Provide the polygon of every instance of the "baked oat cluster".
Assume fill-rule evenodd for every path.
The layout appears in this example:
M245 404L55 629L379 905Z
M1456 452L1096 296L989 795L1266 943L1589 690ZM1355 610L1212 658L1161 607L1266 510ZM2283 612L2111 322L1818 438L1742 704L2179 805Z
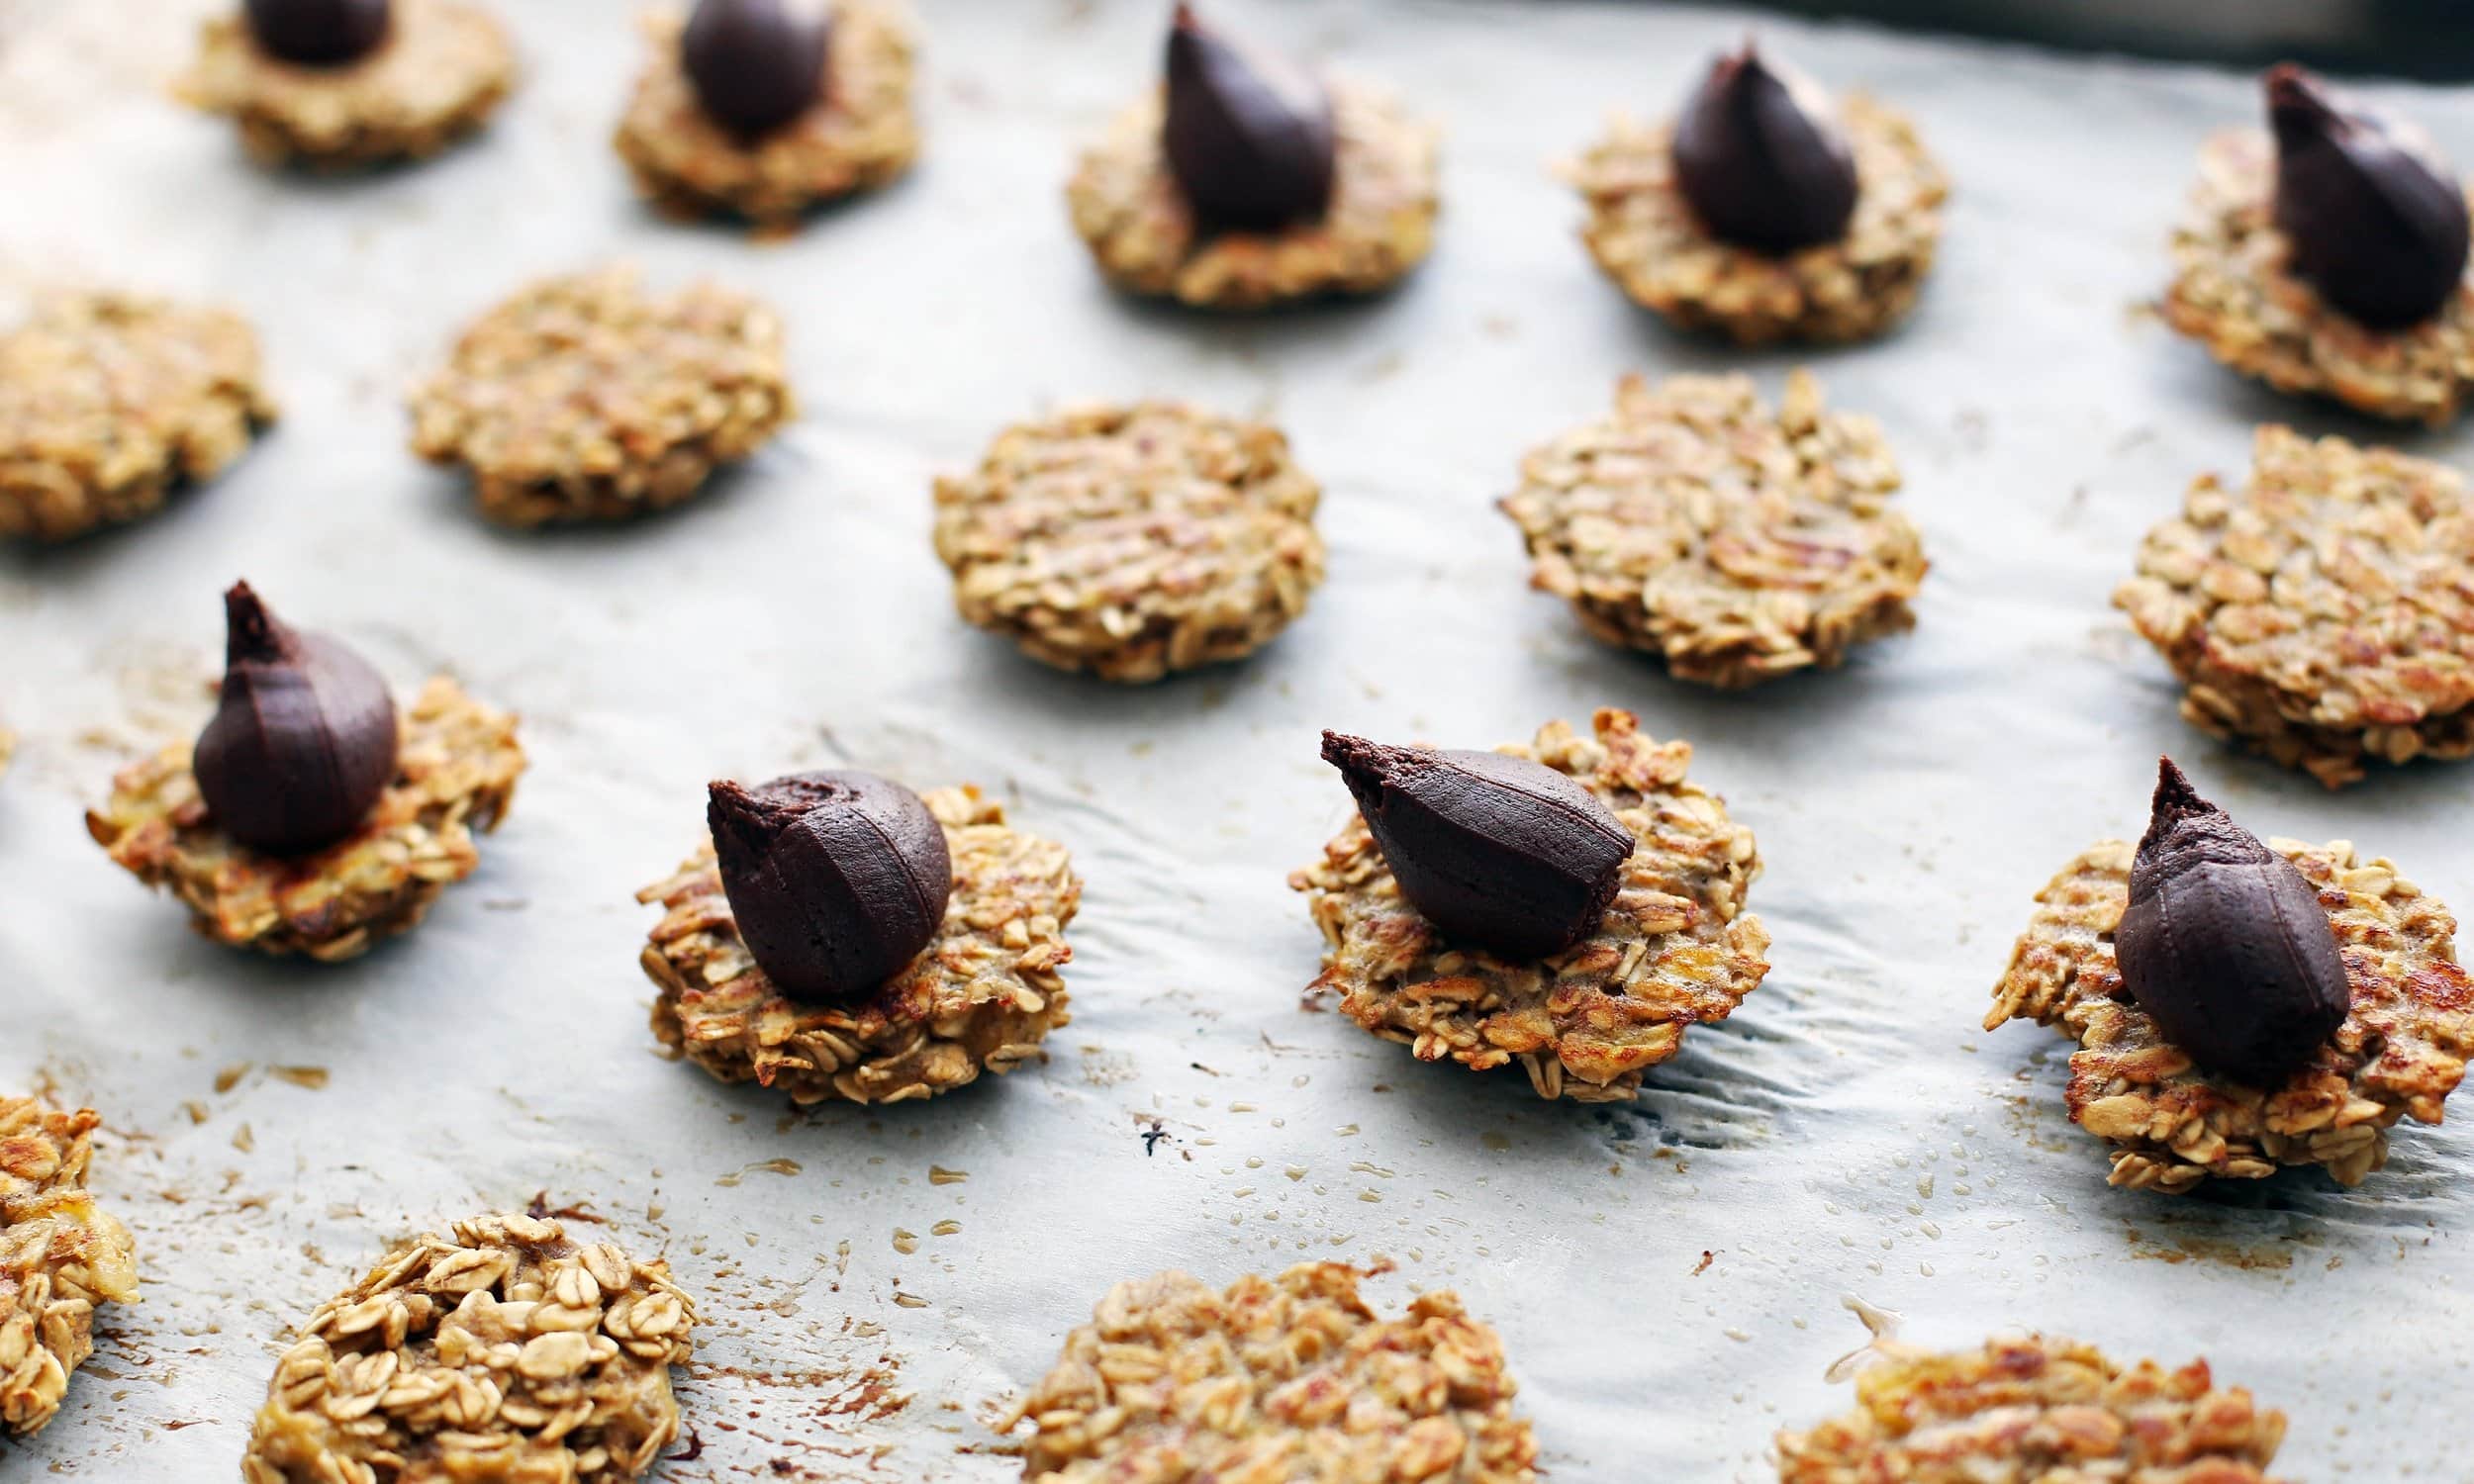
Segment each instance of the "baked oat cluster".
M660 992L651 1017L657 1039L724 1081L754 1081L787 1092L798 1106L839 1099L865 1104L921 1099L971 1083L985 1070L1001 1074L1036 1054L1048 1032L1070 1020L1061 969L1073 956L1063 934L1079 908L1082 885L1063 847L1006 826L1002 806L966 787L928 791L923 800L946 834L953 883L940 933L919 958L873 996L850 1006L798 1002L778 993L738 934L710 842L688 859L674 877L638 892L638 900L665 908L640 961Z
M1330 86L1334 139L1331 200L1323 218L1275 232L1213 231L1200 224L1179 187L1161 142L1166 99L1157 89L1121 113L1079 161L1066 189L1072 220L1106 280L1123 291L1214 310L1250 310L1332 295L1365 295L1386 289L1405 277L1430 252L1439 203L1439 144L1435 129L1410 117L1390 96L1361 84L1335 80Z
M1676 377L1654 387L1635 375L1620 382L1613 414L1542 445L1523 459L1521 488L1500 503L1522 533L1532 560L1532 586L1570 602L1583 626L1604 642L1657 653L1675 677L1731 689L1807 668L1837 666L1855 645L1913 627L1909 603L1929 567L1915 526L1889 504L1901 480L1878 426L1868 417L1825 411L1817 381L1797 370L1774 414L1762 405L1751 380L1741 375Z
M238 5L204 22L199 52L177 88L183 98L198 109L235 118L245 149L264 162L342 170L429 156L481 127L513 89L519 68L504 28L484 9L460 0L394 0L387 39L369 53L339 66L306 66L275 58L258 44Z
M2202 343L2217 360L2283 392L2324 396L2375 417L2440 425L2456 417L2474 384L2474 279L2431 318L2404 327L2371 327L2328 304L2314 287L2288 268L2289 240L2273 224L2276 148L2265 131L2241 130L2222 133L2205 143L2187 217L2172 238L2175 275L2162 303L2170 326Z
M2263 1179L2285 1165L2319 1165L2342 1185L2355 1185L2387 1159L2387 1130L2405 1117L2435 1126L2474 1054L2474 981L2456 962L2450 911L2408 881L2384 859L2361 860L2347 841L2316 846L2275 838L2268 847L2289 859L2318 893L2346 968L2351 1007L2339 1030L2278 1087L2248 1087L2201 1070L2131 997L2117 969L2112 936L2125 911L2134 845L2103 841L2078 857L2039 893L2036 911L1994 992L1986 1030L2017 1019L2048 1026L2077 1041L2064 1097L2072 1120L2112 1146L2110 1184L2182 1194L2207 1179Z
M58 540L151 513L177 485L210 479L237 459L277 410L262 381L258 343L248 324L235 314L121 294L75 294L42 303L29 321L0 338L0 535Z
M715 467L748 457L794 415L780 321L770 310L734 291L704 282L665 296L648 292L633 269L622 266L544 280L526 288L480 319L459 339L446 366L412 396L413 449L424 458L468 469L484 515L511 526L627 517L677 505L699 493Z
M1099 1484L1103 1481L1317 1481L1321 1484L1531 1484L1539 1451L1528 1422L1515 1412L1498 1337L1447 1292L1420 1293L1398 1319L1381 1319L1359 1295L1360 1269L1327 1262L1298 1264L1274 1278L1246 1275L1222 1292L1179 1271L1117 1284L1096 1308L1093 1323L1070 1334L1059 1362L999 1426L1002 1433L1030 1421L1023 1477L1032 1484Z
M2189 490L2182 514L2151 529L2140 550L2139 575L2119 588L2114 601L2163 656L2185 687L2181 714L2213 736L2243 740L2285 766L2304 769L2332 788L2362 778L2366 758L2401 764L2422 756L2458 760L2474 754L2474 610L2466 597L2467 562L2474 559L2474 513L2459 474L2443 465L2335 438L2310 439L2270 424L2257 430L2250 481L2237 492L2205 475Z
M0 1433L27 1436L38 1433L56 1416L71 1374L92 1353L94 1317L99 1304L137 1302L139 1289L132 1238L119 1221L96 1206L86 1187L92 1133L101 1120L90 1108L64 1114L33 1098L0 1095Z
M1785 253L1770 253L1719 240L1699 220L1675 178L1671 127L1651 127L1617 117L1608 135L1564 169L1588 208L1581 237L1601 269L1633 300L1684 330L1712 331L1749 346L1792 339L1821 343L1860 340L1883 332L1911 312L1936 255L1948 180L1904 115L1862 95L1852 95L1841 107L1859 184L1854 216L1842 237Z
M1313 523L1321 489L1295 462L1281 431L1177 404L1082 408L1002 431L973 474L936 481L935 551L953 574L956 607L967 622L1009 637L1039 662L1137 684L1253 653L1301 615L1324 574L1325 546Z
M897 8L880 0L834 0L822 96L798 118L755 139L743 139L707 114L681 61L682 17L671 12L646 19L650 55L616 133L615 145L645 197L666 214L683 217L730 213L769 228L787 227L815 206L890 183L909 167L919 148L919 133L912 105L913 44Z
M380 940L415 927L445 886L472 874L479 861L474 835L494 828L505 812L524 764L514 717L473 700L442 675L430 681L403 711L396 779L352 834L307 857L275 859L240 846L216 826L198 789L189 742L176 743L119 773L108 803L87 813L87 829L116 862L147 884L167 887L191 909L199 933L229 945L331 962L356 957Z
M1633 1098L1646 1068L1674 1057L1689 1025L1725 1020L1766 975L1769 934L1744 907L1746 890L1761 869L1752 831L1730 820L1722 800L1686 781L1690 744L1654 742L1628 711L1601 709L1587 738L1559 721L1544 726L1530 746L1498 749L1565 773L1602 799L1639 845L1622 867L1618 894L1596 931L1563 953L1538 961L1514 961L1452 943L1406 900L1362 817L1354 816L1316 864L1289 877L1292 888L1311 894L1311 912L1326 940L1323 971L1310 989L1336 993L1340 1009L1377 1036L1408 1044L1421 1061L1451 1060L1478 1071L1518 1063L1540 1096L1598 1103Z
M1783 1433L1777 1439L1780 1484L2273 1484L2266 1472L2285 1434L2283 1414L2258 1408L2245 1388L2217 1388L2205 1360L2167 1370L2148 1359L2124 1367L2090 1346L2059 1338L2032 1337L1992 1340L1979 1350L1936 1353L1894 1344L1878 1345L1876 1359L1856 1376L1857 1409L1803 1434Z
M695 1306L671 1281L665 1262L638 1262L613 1244L579 1245L556 1222L504 1213L457 1222L448 1237L426 1235L392 1250L361 1280L315 1311L279 1361L241 1462L245 1484L374 1484L381 1480L615 1484L642 1476L680 1433L669 1371L692 1355Z

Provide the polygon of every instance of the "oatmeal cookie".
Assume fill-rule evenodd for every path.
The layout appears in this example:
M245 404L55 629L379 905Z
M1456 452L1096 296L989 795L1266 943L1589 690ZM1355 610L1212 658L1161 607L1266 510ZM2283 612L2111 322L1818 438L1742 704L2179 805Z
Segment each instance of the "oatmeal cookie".
M1684 330L1713 330L1745 345L1796 340L1821 343L1855 341L1879 334L1910 313L1934 260L1948 188L1946 178L1905 116L1859 94L1844 100L1843 116L1859 183L1854 216L1842 237L1779 256L1718 240L1702 227L1676 181L1670 150L1671 127L1649 128L1618 116L1608 135L1561 172L1582 194L1589 214L1580 235L1600 267L1631 299Z
M715 466L751 456L796 412L786 373L782 325L774 313L741 294L702 283L663 298L647 293L631 268L617 267L534 283L483 317L458 340L448 365L412 396L413 450L432 462L464 465L473 477L483 514L513 526L626 517L678 505L699 493Z
M53 1420L72 1372L91 1354L94 1314L99 1303L138 1301L139 1286L131 1236L119 1221L96 1206L86 1188L91 1133L101 1122L94 1110L60 1113L32 1098L0 1096L0 1432L30 1437Z
M1156 90L1118 116L1101 139L1083 154L1066 190L1073 221L1106 279L1122 291L1213 310L1250 310L1326 296L1371 294L1390 287L1406 276L1429 252L1438 209L1438 135L1432 127L1411 119L1388 95L1344 80L1330 84L1335 144L1331 201L1323 219L1271 233L1208 231L1199 227L1171 170L1161 141L1166 94Z
M483 125L516 83L517 61L507 34L491 14L462 0L395 0L388 38L365 56L334 66L304 66L278 59L259 46L238 7L204 22L199 53L176 88L183 100L204 111L236 118L245 149L264 162L344 170L432 155Z
M50 299L23 325L0 338L0 535L58 540L152 512L176 485L209 479L236 460L277 410L261 379L258 343L250 325L237 315L120 294L79 294Z
M1674 1057L1689 1024L1725 1020L1767 974L1768 932L1743 908L1747 888L1760 868L1753 832L1729 819L1722 800L1685 781L1690 744L1653 742L1630 712L1601 708L1590 740L1559 721L1544 726L1531 746L1499 749L1563 772L1598 795L1640 845L1622 867L1620 891L1597 930L1561 955L1520 963L1453 944L1402 898L1395 880L1360 815L1326 846L1322 861L1289 877L1291 888L1311 893L1311 914L1326 938L1323 971L1309 989L1339 994L1341 1009L1371 1033L1409 1045L1421 1061L1453 1060L1477 1070L1519 1062L1540 1096L1593 1102L1631 1099L1646 1068Z
M2164 319L2174 329L2199 341L2223 364L2287 393L2329 397L2371 416L2440 425L2456 417L2474 383L2474 274L2438 315L2401 330L2369 327L2323 301L2316 289L2287 268L2288 241L2271 220L2276 163L2274 143L2264 131L2240 130L2219 134L2204 144L2187 219L2172 237L2175 275L2162 304Z
M671 879L640 890L637 900L666 908L640 958L643 969L660 990L651 1025L658 1040L726 1082L750 1080L787 1091L800 1107L839 1098L869 1104L924 1098L970 1083L985 1069L1001 1074L1036 1053L1048 1032L1070 1020L1061 969L1073 956L1063 934L1079 908L1082 885L1063 847L1007 827L1001 806L967 787L929 791L922 798L946 834L954 883L938 936L912 965L863 1003L848 1005L806 1004L780 995L743 945L708 842Z
M2250 483L2236 494L2205 475L2192 485L2182 515L2152 528L2140 549L2139 574L2113 596L2140 633L2157 647L2186 689L2180 708L2186 720L2215 736L2246 741L2280 764L2305 770L2332 788L2362 778L2366 757L2401 764L2422 756L2458 760L2474 754L2474 605L2464 576L2474 555L2474 515L2458 474L2442 465L2334 438L2307 439L2280 425L2258 428Z
M474 832L492 830L506 811L524 763L513 717L473 700L445 676L430 680L403 714L397 778L354 833L309 856L278 859L249 850L227 837L210 818L191 768L191 743L179 742L120 773L107 805L87 813L88 831L120 865L150 885L166 885L191 908L197 931L224 944L333 962L357 956L385 937L414 928L445 885L468 877L479 864Z
M2474 1053L2474 981L2457 964L2453 947L2454 917L2381 859L2359 860L2347 841L2318 846L2272 838L2319 894L2344 962L2351 997L2349 1014L2334 1035L2277 1087L2252 1088L2201 1071L2130 996L2116 966L2113 935L2126 907L2133 844L2100 841L2048 882L1994 993L1987 1031L2015 1018L2049 1026L2076 1041L2065 1099L2072 1120L2113 1146L2110 1184L2182 1194L2206 1178L2264 1179L2283 1165L2321 1165L2339 1183L2351 1187L2386 1161L2386 1130L2406 1116L2434 1126Z
M1869 417L1824 411L1818 383L1801 370L1790 374L1778 413L1769 414L1746 376L1682 376L1652 387L1635 375L1619 383L1614 414L1535 449L1523 460L1521 488L1499 505L1521 529L1532 559L1532 586L1570 602L1583 627L1604 642L1659 653L1676 678L1736 689L1808 667L1835 667L1854 645L1913 627L1909 603L1928 568L1917 530L1888 501L1901 481L1880 430Z
M510 1213L459 1221L449 1237L426 1235L392 1249L361 1280L315 1312L279 1361L241 1465L246 1484L412 1480L615 1484L642 1476L680 1433L680 1418L668 1371L690 1360L696 1310L660 1261L638 1262L611 1243L580 1247L553 1222Z
M1261 647L1300 615L1324 574L1325 546L1313 523L1321 490L1296 464L1279 430L1166 403L1081 409L1001 432L973 475L936 481L934 546L954 576L956 605L966 622L1012 638L1037 661L1118 682L1152 682L1172 672L1240 658Z
M771 229L789 226L813 206L885 185L906 171L916 154L920 138L911 100L914 46L896 8L879 0L835 0L822 96L798 119L749 141L709 117L680 61L682 18L673 12L646 20L651 54L613 140L645 197L666 214L684 218L730 213Z
M998 1426L1001 1433L1031 1421L1023 1477L1034 1484L1096 1484L1100 1481L1316 1480L1326 1484L1532 1484L1538 1451L1529 1422L1513 1410L1514 1382L1505 1370L1499 1338L1446 1290L1417 1295L1401 1318L1383 1320L1359 1296L1360 1270L1343 1263L1301 1263L1274 1278L1243 1276L1223 1293L1180 1271L1117 1284L1096 1307L1093 1322L1068 1336L1059 1363Z
M1858 1408L1803 1434L1783 1433L1777 1438L1780 1484L2027 1484L2032 1481L2137 1484L2272 1484L2266 1471L2285 1434L2283 1414L2258 1408L2243 1388L2217 1389L2204 1359L2170 1371L2145 1358L2126 1368L2085 1344L2036 1336L1991 1341L1980 1350L1938 1354L1895 1344L1876 1346L1878 1358L1856 1376Z

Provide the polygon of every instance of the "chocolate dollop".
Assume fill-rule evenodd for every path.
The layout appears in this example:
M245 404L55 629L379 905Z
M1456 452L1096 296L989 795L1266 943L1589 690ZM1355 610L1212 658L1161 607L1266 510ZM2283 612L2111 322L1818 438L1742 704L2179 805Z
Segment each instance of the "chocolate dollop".
M681 61L706 114L728 130L750 139L770 132L800 116L822 97L830 36L830 12L824 0L699 0L681 38Z
M1673 131L1671 152L1678 186L1705 228L1717 238L1762 251L1781 253L1843 236L1857 200L1858 182L1851 147L1827 94L1798 71L1760 55L1749 40L1739 51L1718 57L1682 109Z
M387 37L392 18L390 0L245 0L243 15L256 44L269 54L286 61L313 66L336 65L355 60L375 49Z
M1178 5L1167 44L1164 147L1173 175L1199 223L1211 229L1266 232L1325 216L1333 193L1336 151L1331 100L1325 87L1279 59L1245 49L1202 24L1189 4Z
M2339 310L2373 328L2398 328L2431 319L2461 290L2468 255L2469 222L2465 193L2425 136L2407 124L2372 111L2342 107L2313 75L2287 63L2265 73L2264 84L2277 157L2273 218L2290 244L2290 267Z

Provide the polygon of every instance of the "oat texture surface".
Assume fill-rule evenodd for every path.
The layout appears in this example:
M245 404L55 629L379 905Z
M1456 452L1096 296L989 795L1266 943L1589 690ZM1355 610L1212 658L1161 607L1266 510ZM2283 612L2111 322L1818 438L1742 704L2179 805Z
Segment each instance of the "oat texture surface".
M1528 1421L1516 1411L1499 1338L1445 1290L1416 1295L1398 1318L1383 1318L1359 1294L1360 1270L1337 1262L1301 1263L1274 1277L1245 1276L1221 1291L1180 1271L1116 1284L1067 1341L1056 1366L1017 1405L1002 1427L1031 1422L1022 1476L1029 1484L1100 1484L1104 1481L1313 1480L1320 1484L1387 1484L1404 1479L1446 1484L1532 1484L1539 1450Z
M1560 955L1525 963L1453 943L1408 904L1361 816L1326 845L1322 861L1291 876L1290 886L1310 894L1310 911L1325 940L1324 967L1312 988L1337 995L1340 1010L1373 1034L1407 1044L1421 1061L1449 1060L1477 1070L1518 1064L1541 1096L1599 1102L1632 1098L1646 1069L1674 1057L1689 1026L1725 1020L1767 974L1768 932L1745 907L1746 890L1761 867L1752 831L1729 818L1723 800L1686 781L1690 744L1651 740L1628 711L1600 710L1587 737L1560 721L1543 726L1532 744L1498 749L1567 774L1598 796L1640 843L1623 868L1619 891L1596 931Z
M91 1108L64 1113L36 1098L0 1095L0 1457L6 1457L7 1436L37 1434L54 1419L73 1373L91 1355L97 1306L138 1301L139 1281L131 1235L118 1219L98 1204L87 1189L92 1134L102 1121Z
M1844 342L1878 336L1912 312L1932 266L1942 230L1947 178L1905 114L1859 94L1843 104L1844 121L1858 176L1858 201L1841 238L1779 255L1717 240L1703 227L1675 180L1668 126L1647 127L1618 115L1606 135L1563 170L1582 196L1587 215L1580 235L1595 262L1632 300L1685 330L1708 331L1750 346L1781 341Z
M46 299L26 322L0 337L0 535L57 540L149 514L178 485L211 479L241 455L258 427L275 417L275 405L264 383L256 335L238 315L122 294L68 294Z
M1570 602L1584 628L1606 642L1658 653L1675 677L1727 688L1753 685L1805 668L1837 666L1855 645L1913 626L1909 604L1928 568L1918 530L1890 502L1901 480L1879 426L1867 417L1825 410L1817 381L1802 371L1791 373L1774 414L1744 375L1679 377L1656 386L1631 376L1618 385L1614 413L1534 449L1522 462L1520 488L1500 503L1528 543L1533 587Z

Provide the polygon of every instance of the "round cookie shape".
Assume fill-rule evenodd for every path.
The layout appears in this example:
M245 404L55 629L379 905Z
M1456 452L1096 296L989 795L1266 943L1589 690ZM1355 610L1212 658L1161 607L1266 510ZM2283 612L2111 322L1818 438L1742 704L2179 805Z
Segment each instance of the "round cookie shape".
M514 717L472 700L451 679L434 677L403 711L395 777L354 831L310 855L274 857L242 847L216 826L198 789L189 742L176 743L119 773L109 801L85 816L89 832L117 863L149 885L165 886L191 909L193 926L203 935L231 946L332 962L357 957L382 939L416 927L445 886L470 875L480 863L474 834L494 829L504 814L524 765Z
M2284 766L2305 770L2331 789L2363 778L2366 763L2474 757L2474 606L2464 594L2465 565L2474 558L2474 511L2459 474L2444 465L2332 437L2311 440L2273 423L2256 430L2250 479L2238 492L2206 475L2192 484L2181 514L2152 528L2140 547L2138 575L2117 589L2113 602L2165 659L2186 690L2179 707L2186 720L2212 735L2243 742Z
M614 1244L578 1245L557 1222L509 1213L459 1220L446 1236L425 1235L391 1249L364 1277L314 1312L279 1360L241 1461L244 1484L291 1484L292 1480L392 1478L405 1458L422 1459L428 1478L572 1480L577 1484L618 1484L645 1475L680 1434L680 1415L669 1371L691 1359L696 1310L661 1261L637 1261Z
M935 551L953 574L956 609L972 625L1011 638L1036 661L1117 682L1148 683L1175 672L1241 658L1260 648L1301 615L1324 574L1325 546L1313 523L1320 493L1276 429L1167 402L1080 409L1002 431L973 474L936 481Z
M1499 1337L1447 1290L1417 1294L1398 1318L1382 1318L1359 1294L1359 1282L1377 1273L1322 1261L1299 1264L1272 1278L1248 1274L1221 1291L1177 1270L1117 1284L1066 1341L1059 1361L996 1426L1000 1434L1031 1421L1022 1475L1027 1484L1085 1484L1137 1479L1418 1480L1430 1484L1534 1484L1539 1449L1528 1420L1516 1412Z
M2129 996L2116 964L2113 936L2126 907L2134 845L2109 839L2088 849L2048 882L1994 993L1987 1031L2015 1019L2047 1026L2076 1041L2065 1097L2071 1120L2112 1147L2110 1184L2179 1195L2208 1179L2260 1179L2287 1165L2321 1165L2337 1183L2352 1187L2386 1162L2387 1130L2406 1117L2435 1125L2474 1053L2474 980L2455 961L2453 915L2381 859L2361 859L2347 841L2318 846L2272 838L2267 846L2289 860L2318 893L2347 972L2351 1002L2345 1021L2309 1061L2273 1087L2253 1088L2202 1072Z
M664 296L647 291L634 269L620 266L535 282L486 314L461 334L445 366L412 395L413 450L428 460L468 470L484 516L512 526L625 518L675 506L697 496L715 467L751 456L795 414L780 322L773 312L742 294L706 282Z
M2174 232L2171 246L2174 275L2162 301L2163 318L2175 330L2200 342L2219 362L2283 393L2330 398L2372 417L2443 426L2458 416L2474 388L2474 267L2440 313L2405 327L2374 328L2337 310L2289 266L2290 242L2274 224L2276 146L2264 130L2221 132L2204 142L2185 220Z
M727 1082L751 1081L787 1092L799 1107L833 1100L878 1104L928 1097L968 1084L985 1070L1002 1074L1036 1053L1048 1032L1070 1020L1061 969L1073 956L1063 934L1079 908L1082 884L1063 846L1009 828L1001 806L966 787L929 791L922 799L945 832L953 884L939 932L920 956L874 994L849 1004L803 1003L778 993L740 938L710 843L688 858L673 877L637 892L638 900L665 908L639 960L659 991L651 1026L662 1045Z
M1839 111L1857 175L1857 196L1845 232L1833 240L1774 254L1719 239L1695 214L1675 173L1672 125L1649 127L1618 115L1606 135L1560 172L1581 193L1587 213L1580 236L1597 264L1633 301L1683 330L1713 332L1746 346L1785 341L1836 343L1873 338L1912 311L1935 257L1949 185L1906 116L1859 93L1843 98Z
M653 16L645 22L649 54L613 139L644 197L666 215L688 218L732 214L770 230L787 229L816 206L886 185L908 169L919 149L919 132L912 101L914 44L899 10L884 0L833 0L823 82L815 103L784 124L747 137L708 113L681 59L682 17L674 13Z
M1617 895L1596 930L1560 955L1519 962L1451 941L1408 904L1361 815L1325 846L1322 860L1288 878L1292 888L1311 895L1310 912L1326 940L1322 971L1308 991L1337 993L1341 1010L1373 1034L1409 1045L1421 1061L1451 1060L1477 1071L1518 1063L1540 1096L1595 1103L1633 1098L1647 1068L1674 1057L1689 1025L1725 1020L1767 974L1768 931L1744 908L1747 889L1761 868L1752 830L1730 820L1722 800L1685 781L1690 744L1653 742L1628 711L1600 709L1586 738L1559 720L1543 726L1530 746L1499 749L1567 775L1598 797L1639 843L1622 868Z
M1166 99L1157 87L1122 112L1081 156L1066 189L1071 218L1106 281L1123 292L1210 310L1245 311L1318 298L1374 294L1397 284L1428 255L1439 206L1438 134L1380 91L1342 78L1328 82L1335 144L1330 202L1321 218L1269 232L1207 230L1181 191L1162 143Z
M2204 1359L2170 1370L2147 1358L2123 1366L2092 1346L2056 1337L1995 1339L1974 1351L1933 1352L1894 1343L1876 1345L1856 1377L1857 1408L1804 1433L1781 1433L1776 1439L1780 1484L1854 1484L1857 1481L1896 1480L1903 1484L1978 1484L1987 1480L2097 1479L2221 1484L2271 1484L2266 1472L2285 1435L2284 1415L2258 1407L2244 1388L2218 1388Z
M71 1375L92 1352L93 1322L98 1305L137 1301L139 1285L131 1236L121 1222L97 1206L86 1187L92 1132L102 1121L91 1108L62 1113L34 1098L0 1095L0 1436L31 1437L55 1417Z
M464 0L394 0L387 35L372 50L336 65L308 65L282 60L259 45L239 7L204 22L197 55L176 88L183 99L203 111L235 118L247 152L265 163L341 170L428 157L480 128L514 87L519 69L507 32L488 10Z
M1532 586L1570 601L1584 629L1605 642L1659 654L1674 677L1725 688L1746 687L1805 668L1838 666L1853 646L1913 627L1909 603L1929 567L1915 526L1889 504L1900 478L1878 426L1870 418L1824 410L1818 383L1802 370L1791 373L1775 415L1762 405L1746 376L1682 376L1653 387L1634 375L1619 383L1614 414L1542 445L1523 459L1521 488L1499 505L1520 528L1532 559Z
M263 383L256 334L238 315L117 293L58 296L41 304L29 321L0 338L0 536L59 540L145 515L160 507L174 488L212 478L238 459L277 410Z

